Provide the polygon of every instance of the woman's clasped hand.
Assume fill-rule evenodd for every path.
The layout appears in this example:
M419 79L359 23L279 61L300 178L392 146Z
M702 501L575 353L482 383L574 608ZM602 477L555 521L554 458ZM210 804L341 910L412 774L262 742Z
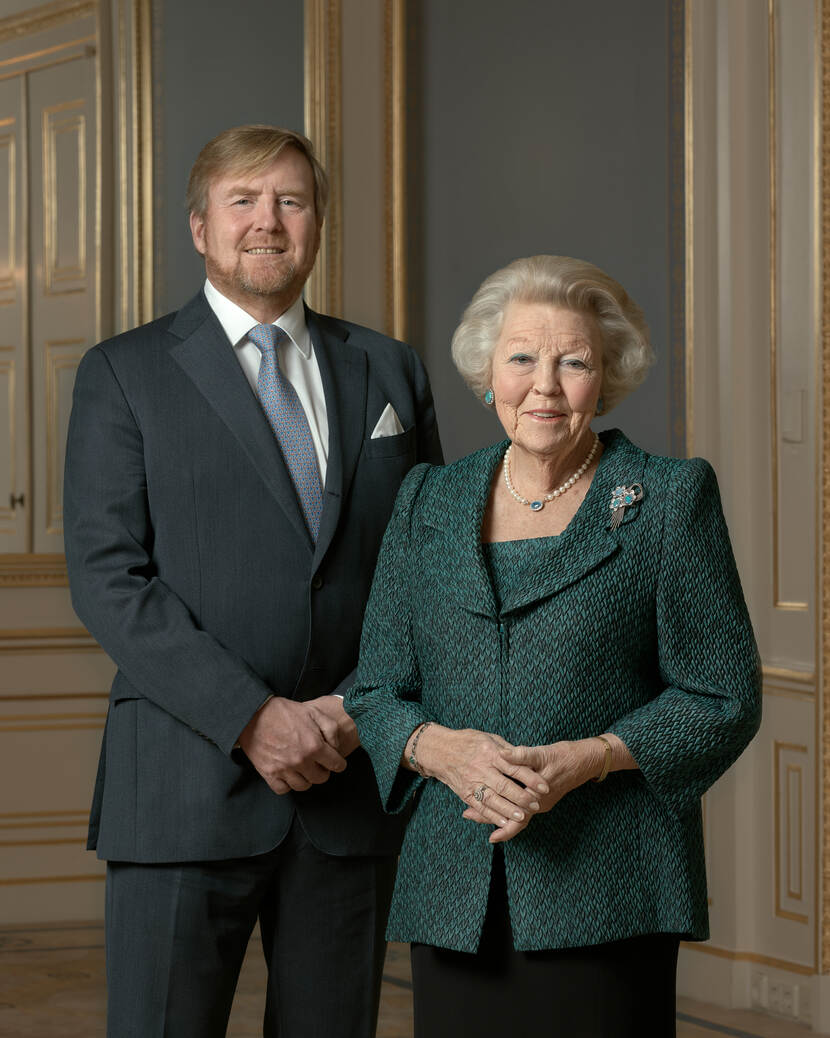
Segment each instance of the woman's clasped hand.
M423 775L439 780L451 789L466 805L462 816L471 821L495 826L490 836L490 843L506 842L526 828L536 814L547 812L571 790L601 775L607 746L598 738L534 746L514 746L498 735L470 729L455 730L431 723L423 729L416 729L407 743L403 764L410 766L411 745L418 735L418 765ZM620 741L608 735L603 737L608 743Z

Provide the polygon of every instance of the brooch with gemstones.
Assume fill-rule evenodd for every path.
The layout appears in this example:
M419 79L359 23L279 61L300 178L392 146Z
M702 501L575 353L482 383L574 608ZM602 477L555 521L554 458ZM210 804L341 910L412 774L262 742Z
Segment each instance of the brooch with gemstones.
M613 488L610 506L611 512L610 528L612 531L617 529L623 520L625 508L630 506L642 500L644 495L643 489L640 484L636 483L628 487L621 485Z

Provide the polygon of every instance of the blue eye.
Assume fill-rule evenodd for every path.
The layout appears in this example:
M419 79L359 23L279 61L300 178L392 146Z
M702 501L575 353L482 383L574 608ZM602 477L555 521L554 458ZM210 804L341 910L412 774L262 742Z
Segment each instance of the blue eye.
M534 358L524 353L517 353L510 357L509 360L512 364L514 362L520 365L524 365L532 362Z
M566 358L561 361L561 363L564 367L568 367L577 370L587 370L588 368L587 364L579 358Z

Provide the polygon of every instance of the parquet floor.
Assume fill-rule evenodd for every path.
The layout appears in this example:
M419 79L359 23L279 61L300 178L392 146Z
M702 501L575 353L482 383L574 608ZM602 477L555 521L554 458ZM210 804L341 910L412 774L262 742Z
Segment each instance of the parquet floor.
M101 924L66 924L23 927L0 927L0 1038L105 1038L105 1002L103 932ZM678 1004L678 1038L715 1038L726 1035L737 1038L822 1038L801 1026L748 1011L727 1011L681 998ZM394 944L388 950L379 1024L378 1038L411 1038L411 1004L408 947ZM260 1038L264 968L258 948L252 943L240 980L227 1038Z

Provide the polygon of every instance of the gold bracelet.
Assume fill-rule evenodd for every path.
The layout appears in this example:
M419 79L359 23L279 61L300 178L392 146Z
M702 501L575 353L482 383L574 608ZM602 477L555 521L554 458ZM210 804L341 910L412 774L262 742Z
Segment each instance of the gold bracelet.
M602 783L606 778L610 769L612 754L612 745L604 736L600 735L594 737L598 739L604 744L604 760L602 769L599 775L592 780L596 783Z
M409 755L408 760L413 769L424 778L428 778L427 777L417 759L416 751L418 742L425 729L433 723L432 721L426 721L421 724L416 731Z

